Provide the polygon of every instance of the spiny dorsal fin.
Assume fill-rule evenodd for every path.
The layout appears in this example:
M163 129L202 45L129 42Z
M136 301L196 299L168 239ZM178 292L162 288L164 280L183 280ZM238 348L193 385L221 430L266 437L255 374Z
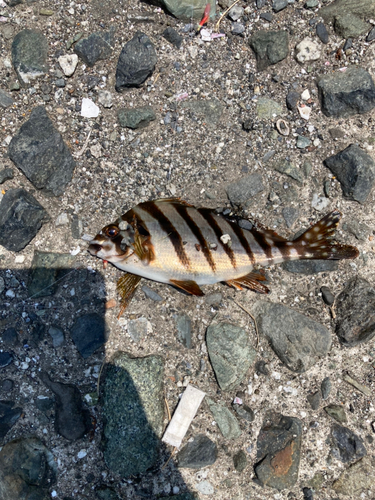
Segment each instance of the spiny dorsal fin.
M165 198L153 200L154 203L164 203L179 204L190 207L193 207L193 205L178 197L174 197L176 198Z

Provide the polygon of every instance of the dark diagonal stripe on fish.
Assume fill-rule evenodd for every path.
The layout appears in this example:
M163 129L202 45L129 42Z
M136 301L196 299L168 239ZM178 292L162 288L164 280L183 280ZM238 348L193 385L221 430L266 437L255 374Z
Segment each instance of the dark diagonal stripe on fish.
M171 222L158 207L154 202L148 202L139 205L141 209L145 211L159 223L162 231L166 233L174 248L179 259L181 263L186 269L191 270L191 263L185 251L183 242L181 237Z
M210 209L206 209L202 208L197 210L201 215L208 223L213 230L217 238L218 242L221 246L229 258L233 267L236 268L236 261L234 253L232 249L219 238L225 234L220 227Z
M236 235L240 243L246 252L249 258L253 265L255 265L256 261L255 262L255 257L251 249L250 245L243 232L241 227L238 224L229 222L231 227L233 231Z
M173 206L176 210L180 216L186 223L191 231L199 242L202 251L205 257L213 272L216 272L216 265L213 259L212 253L200 229L194 220L192 219L187 210L188 210L186 206L174 204Z
M252 233L256 241L263 251L267 258L271 261L273 260L272 250L271 246L275 246L271 239L268 239L271 241L267 242L267 235L259 230L257 230Z

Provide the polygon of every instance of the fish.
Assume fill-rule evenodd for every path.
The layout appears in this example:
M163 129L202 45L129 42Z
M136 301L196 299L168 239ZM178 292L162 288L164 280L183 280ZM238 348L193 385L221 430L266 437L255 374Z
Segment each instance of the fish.
M241 224L237 217L226 217L209 208L198 208L178 198L169 198L143 202L128 211L113 223L104 227L89 244L88 250L90 254L112 264L127 273L118 280L117 289L121 297L119 318L125 310L134 294L140 280L144 278L171 285L191 295L204 296L201 285L210 285L221 282L239 290L245 288L264 294L269 293L263 268L272 265L287 261L305 259L331 259L336 260L356 258L359 254L357 247L339 243L333 239L337 227L342 215L338 210L332 211L294 240L288 240L258 223L253 225L249 222Z

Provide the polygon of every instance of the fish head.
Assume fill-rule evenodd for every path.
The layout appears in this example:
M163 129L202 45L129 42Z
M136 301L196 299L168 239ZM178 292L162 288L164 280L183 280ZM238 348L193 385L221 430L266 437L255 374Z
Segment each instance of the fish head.
M131 225L121 220L106 226L101 230L89 244L88 250L90 254L110 262L115 263L125 259L133 253L132 244L134 241L134 231Z

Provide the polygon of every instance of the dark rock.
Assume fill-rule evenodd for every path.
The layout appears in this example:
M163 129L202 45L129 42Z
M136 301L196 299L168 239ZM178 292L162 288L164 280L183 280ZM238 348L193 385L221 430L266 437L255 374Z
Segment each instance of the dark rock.
M311 394L308 395L307 398L306 398L310 405L313 410L317 410L319 408L321 400L321 396L320 391L316 391L315 393Z
M254 413L252 409L246 405L233 404L232 406L237 415L241 418L249 422L250 422L254 421L255 417Z
M147 298L149 298L154 301L156 302L160 302L164 300L159 294L146 285L143 285L141 288Z
M243 329L235 325L228 323L218 323L207 328L206 340L209 357L219 385L223 391L233 390L241 383L247 372L250 367L255 362L256 354L255 350L250 345L248 333Z
M255 53L257 61L257 70L261 71L267 68L268 66L273 65L281 61L287 57L289 53L289 44L288 33L285 31L269 31L259 30L251 37L249 42L251 47Z
M343 47L342 49L344 52L352 47L353 43L352 38L348 38L345 42Z
M342 138L345 136L345 132L341 129L337 128L332 128L328 130L331 137L333 140L337 140Z
M61 79L58 79L54 82L56 86L56 87L60 88L64 88L66 84L64 79L63 78L59 78Z
M331 344L331 334L327 328L296 311L279 304L259 300L252 306L252 310L257 319L259 332L265 336L270 343L271 347L284 364L291 370L300 373L305 371L315 364L320 357L325 356L329 352Z
M16 347L19 343L18 336L16 329L12 327L11 327L9 328L8 328L1 334L0 339L2 339L3 343L4 346L8 348Z
M231 33L234 35L239 35L243 34L245 30L245 26L243 24L238 22L233 22L235 23L232 23Z
M52 325L51 327L50 325L48 332L52 338L53 346L55 348L59 347L64 343L65 339L64 337L64 333L62 329L56 326Z
M8 190L3 197L0 204L0 245L3 245L7 250L17 252L21 250L34 238L44 222L48 219L48 214L32 195L22 188L17 188Z
M334 301L335 301L335 297L332 293L328 287L324 286L323 285L320 289L320 290L322 294L323 301L324 301L326 305L330 306L333 305Z
M200 21L201 19L207 3L210 3L210 15L211 19L215 16L216 10L216 2L213 0L199 0L192 2L189 0L180 0L177 2L173 2L169 0L158 0L158 4L169 12L173 16L179 19L183 19L190 22L194 19Z
M1 382L0 390L5 393L8 393L12 391L14 387L14 383L13 380L9 379L6 379Z
M7 181L8 180L10 180L14 178L14 171L10 168L6 168L0 171L0 185Z
M101 487L100 489L96 489L95 492L99 500L121 500L119 496L116 493L114 489L106 487ZM95 480L95 475L94 478Z
M321 78L318 82L319 97L322 111L327 117L346 117L371 111L375 106L375 85L370 74L362 68L358 67L350 67L344 72L335 72Z
M14 102L12 98L8 93L1 89L0 90L0 108L6 109L6 108L10 107L13 103ZM1 185L1 181L0 183Z
M282 415L271 411L267 413L257 440L257 462L254 467L254 470L258 480L262 485L280 490L292 488L297 481L300 459L302 428L302 424L299 419Z
M291 207L284 207L282 211L283 216L285 221L288 228L291 228L296 220L297 220L299 215L299 211L297 208Z
M256 0L256 5L257 9L260 9L264 7L266 3L266 0Z
M185 314L177 315L175 319L176 321L177 334L177 338L186 348L191 349L192 347L192 340L191 319Z
M216 99L198 100L185 101L181 104L181 108L188 109L199 117L202 117L206 123L212 127L215 127L218 123L221 117L223 111L223 107L219 100L215 98Z
M216 461L218 453L216 444L206 436L201 434L194 437L194 441L188 443L178 452L177 456L178 466L184 468L199 469L211 465Z
M15 164L33 184L36 188L44 190L45 194L51 196L58 196L64 193L67 184L71 181L75 165L73 158L69 149L65 144L61 135L54 127L43 106L39 106L34 108L28 121L23 124L17 133L12 139L9 145L8 152L10 158Z
M321 272L330 272L338 270L338 261L334 260L318 260L300 260L284 262L282 265L283 268L289 272L303 274L308 275L317 274Z
M336 332L341 343L348 347L352 347L363 342L367 342L373 338L375 334L375 289L369 282L364 279L359 277L355 277L349 281L345 288L338 296L336 302Z
M160 439L163 432L164 401L163 392L163 363L161 357L155 356L132 359L127 354L119 352L115 356L107 368L104 384L103 415L105 419L104 432L104 459L111 472L125 478L145 473L148 469L156 465L159 457Z
M261 374L267 376L270 374L269 370L265 361L261 360L259 361L257 361L255 365L256 372L258 375Z
M288 6L288 0L273 0L272 5L273 10L276 12L278 12L284 9Z
M295 110L297 107L298 102L300 98L300 93L295 91L289 91L286 97L286 104L289 110Z
M302 491L303 491L304 499L305 500L312 500L314 499L313 490L310 488L304 487Z
M260 14L260 18L266 20L267 22L271 22L273 20L273 16L272 13L268 12L264 13L262 13Z
M47 61L48 51L48 42L46 38L41 32L29 29L24 29L15 36L12 43L12 63L21 84L25 86L30 84L35 78L42 76L48 71Z
M368 493L366 492L373 490L375 471L375 460L369 457L365 457L352 465L342 472L338 479L333 483L332 488L336 493L344 495L348 498L357 499Z
M365 202L373 186L375 178L375 163L370 156L366 154L363 150L356 145L352 144L342 151L326 159L324 163L338 179L341 185L344 197L348 199L358 201L360 204Z
M149 125L150 122L156 119L156 115L154 111L151 106L142 106L144 107L132 108L123 108L118 111L118 116L119 122L121 127L125 127L135 129L143 128Z
M96 32L85 38L80 39L74 46L74 51L85 64L90 67L93 67L96 62L100 60L106 60L111 56L114 42L114 32L112 31L107 33L103 32Z
M344 408L342 406L335 404L330 404L324 408L325 412L335 420L340 423L346 423L347 421L347 416L346 416Z
M206 401L213 416L222 434L225 439L236 440L241 434L241 430L237 420L233 414L229 409L224 406L220 404L215 402L209 398L206 398Z
M321 387L322 399L325 400L328 398L331 391L332 386L331 381L329 377L325 377L322 382L321 385Z
M28 341L30 346L34 348L38 348L41 341L44 339L46 330L46 326L42 323L38 321L33 324L31 331L31 335L29 341Z
M362 439L349 429L334 423L331 432L331 454L337 459L345 463L356 461L365 456L367 452Z
M178 49L180 49L181 45L182 45L183 37L178 33L172 27L168 27L163 33L163 37L170 43L176 47Z
M247 176L228 185L226 189L227 195L230 201L233 205L246 206L255 195L265 190L263 183L261 174L255 173Z
M137 32L131 40L125 44L120 54L116 71L116 90L121 91L126 88L133 87L139 87L154 71L157 60L157 56L153 45L148 36L141 32Z
M55 402L55 398L49 398L45 397L41 399L39 397L35 400L35 404L36 408L44 413L49 413L47 412L51 411L54 406Z
M103 317L96 313L90 313L79 316L71 328L70 333L72 339L83 358L88 358L105 343L106 339L105 321Z
M11 401L0 401L0 440L4 440L3 439L7 433L13 426L21 416L23 412L22 408L18 407L14 408L15 403ZM1 493L1 487L0 490Z
M50 252L42 252L34 249L34 254L29 275L27 287L29 296L41 298L41 297L54 295L56 291L57 281L59 279L61 270L70 268L74 260L74 258L69 254L61 254Z
M367 241L369 236L371 233L371 228L365 224L360 222L359 220L352 218L349 221L343 224L343 229L344 229L349 233L353 235L359 240L365 242Z
M370 31L367 36L366 38L366 42L373 42L371 41L375 40L375 25Z
M246 454L243 450L239 450L233 457L233 462L234 466L238 473L241 473L246 468L247 464L247 458Z
M46 372L42 372L38 375L42 381L55 395L55 428L56 432L65 438L72 441L82 438L91 428L90 416L88 411L83 408L82 400L80 392L76 386L72 384L66 384L52 381Z
M57 466L52 454L37 437L29 437L25 438L19 438L9 442L4 445L0 452L0 486L1 500L47 500L51 498L49 491L56 478Z
M320 22L316 24L316 33L319 38L323 44L327 44L329 41L329 35L324 23Z

